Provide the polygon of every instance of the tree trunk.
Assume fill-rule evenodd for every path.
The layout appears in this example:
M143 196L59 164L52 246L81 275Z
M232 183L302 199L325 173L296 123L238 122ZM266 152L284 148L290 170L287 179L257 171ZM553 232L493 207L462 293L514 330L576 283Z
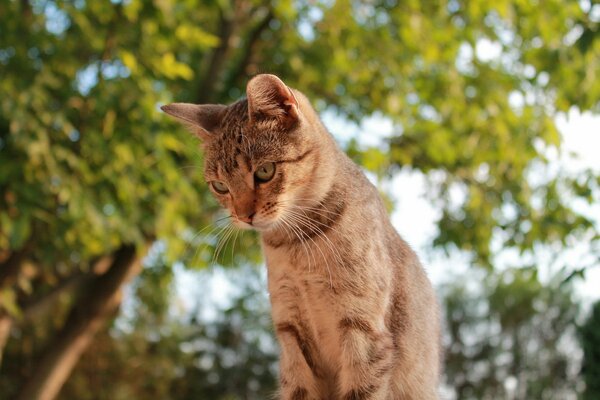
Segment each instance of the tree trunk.
M8 340L10 334L13 321L12 317L0 311L0 365L2 365L2 360L3 350Z
M34 371L22 389L18 399L25 400L49 400L54 399L68 378L77 362L92 340L94 336L118 307L121 300L121 288L130 279L138 273L141 265L141 258L136 256L136 250L134 246L122 246L114 255L114 259L107 272L91 281L88 289L76 303L70 313L61 331L55 335L56 339L48 346L37 365Z
M18 279L29 245L27 245L15 252L9 254L7 258L0 263L0 291L4 289L10 289ZM2 355L10 334L13 323L13 318L7 311L4 305L0 301L0 366L2 363Z
M235 22L233 18L226 15L225 11L220 10L219 39L219 45L212 53L210 58L208 67L201 81L196 100L197 103L201 104L209 102L214 99L214 93L220 82L220 76L225 61L231 45L231 38L233 34L235 26Z
M259 42L262 33L268 28L270 23L274 18L273 10L269 7L267 10L265 15L262 20L258 23L248 32L246 41L240 51L240 55L237 60L237 61L230 71L226 82L225 87L234 87L235 85L242 77L246 79L246 70L249 65L253 55L255 52L257 43Z
M27 246L10 254L4 261L0 263L0 289L12 286L15 283L19 276L23 262L26 256L28 250Z

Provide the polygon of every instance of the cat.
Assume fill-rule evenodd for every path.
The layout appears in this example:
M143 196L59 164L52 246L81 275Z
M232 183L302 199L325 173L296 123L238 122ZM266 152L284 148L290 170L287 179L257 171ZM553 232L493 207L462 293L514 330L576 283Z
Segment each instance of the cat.
M205 178L217 200L230 211L234 224L241 228L255 229L260 232L268 273L268 284L275 332L281 348L279 397L284 400L436 399L440 368L440 318L435 294L423 268L415 254L394 229L378 192L361 171L337 145L304 95L288 87L277 76L261 73L247 83L246 98L229 105L173 103L162 107L163 111L185 124L201 138L205 154Z

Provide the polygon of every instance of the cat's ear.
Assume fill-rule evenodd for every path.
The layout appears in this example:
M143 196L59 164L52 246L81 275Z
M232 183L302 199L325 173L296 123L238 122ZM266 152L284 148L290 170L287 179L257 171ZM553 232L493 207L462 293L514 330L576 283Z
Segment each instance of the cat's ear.
M248 109L250 120L257 118L275 119L287 126L294 124L299 119L299 104L292 90L285 85L277 76L268 74L260 74L251 79L247 85L246 93L248 101Z
M161 110L174 117L191 130L202 139L208 140L213 136L212 132L219 126L223 117L226 106L213 104L207 104L199 105L187 103L172 103L161 107Z

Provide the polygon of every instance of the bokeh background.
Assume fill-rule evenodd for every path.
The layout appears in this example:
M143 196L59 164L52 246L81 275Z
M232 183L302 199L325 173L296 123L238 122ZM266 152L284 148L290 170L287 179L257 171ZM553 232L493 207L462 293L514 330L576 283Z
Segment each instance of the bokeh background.
M272 336L264 267L255 233L227 234L221 212L202 181L202 156L195 138L158 111L167 102L229 103L243 96L247 79L258 72L274 73L310 97L339 142L386 196L395 226L419 252L434 282L445 317L445 371L441 397L449 399L600 399L600 307L596 302L600 296L600 162L600 3L596 0L376 0L370 1L152 0L4 0L0 2L0 399L267 399L277 383L277 345Z

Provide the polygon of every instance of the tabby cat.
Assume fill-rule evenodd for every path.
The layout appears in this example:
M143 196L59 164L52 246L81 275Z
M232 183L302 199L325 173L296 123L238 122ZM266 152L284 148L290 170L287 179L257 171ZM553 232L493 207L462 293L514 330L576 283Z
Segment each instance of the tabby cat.
M440 373L440 333L438 307L432 287L416 255L394 230L378 192L361 171L336 144L303 94L288 87L275 75L262 74L251 79L247 86L247 98L228 105L174 103L161 107L165 112L183 122L202 139L205 156L205 178L218 201L231 212L232 219L238 227L259 230L268 270L268 282L274 327L281 349L279 398L287 400L436 399L438 378Z

